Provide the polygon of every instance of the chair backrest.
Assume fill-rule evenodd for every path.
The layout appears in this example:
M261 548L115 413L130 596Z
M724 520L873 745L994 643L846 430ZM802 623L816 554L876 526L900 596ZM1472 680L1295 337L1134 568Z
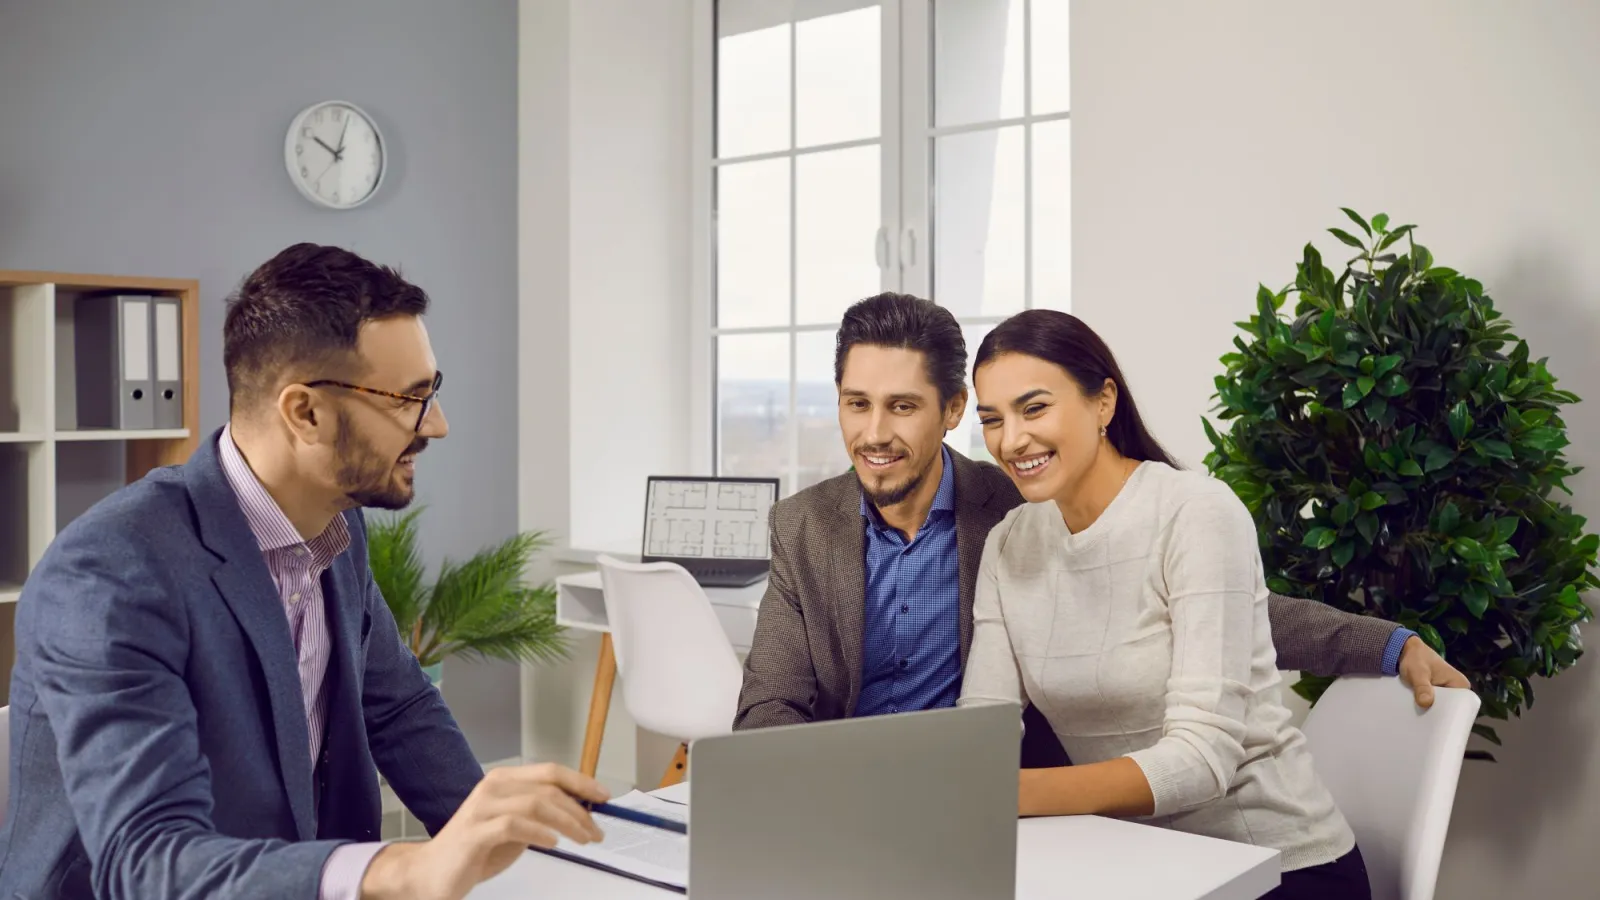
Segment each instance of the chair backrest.
M743 674L734 650L704 590L682 566L668 562L641 564L627 563L602 555L598 559L607 616L626 707L636 723L650 730L686 742L731 732Z
M0 825L4 825L9 798L10 750L9 723L9 706L0 707Z
M1353 829L1368 870L1373 900L1432 900L1465 749L1481 701L1470 690L1437 688L1432 708L1417 707L1412 691L1397 678L1346 677L1331 685L1311 711L1303 727L1318 774Z

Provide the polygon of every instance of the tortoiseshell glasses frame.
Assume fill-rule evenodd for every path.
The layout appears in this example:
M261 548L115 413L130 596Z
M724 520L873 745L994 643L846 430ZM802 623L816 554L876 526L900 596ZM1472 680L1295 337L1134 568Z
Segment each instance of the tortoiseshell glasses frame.
M371 395L420 404L421 408L413 430L419 432L437 399L442 383L442 372L437 372L426 396L386 391L334 380L319 380L306 383L305 387L334 386Z

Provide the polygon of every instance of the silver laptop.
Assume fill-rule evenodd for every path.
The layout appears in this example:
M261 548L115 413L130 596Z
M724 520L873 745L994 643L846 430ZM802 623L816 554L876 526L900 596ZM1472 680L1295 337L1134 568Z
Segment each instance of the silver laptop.
M1020 707L997 704L744 731L696 741L691 749L689 879L691 900L818 900L899 900L966 900L1015 896Z
M650 476L647 480L646 508L641 562L669 561L681 565L704 587L745 587L767 577L769 569L768 513L777 499L779 479L773 478L694 477Z

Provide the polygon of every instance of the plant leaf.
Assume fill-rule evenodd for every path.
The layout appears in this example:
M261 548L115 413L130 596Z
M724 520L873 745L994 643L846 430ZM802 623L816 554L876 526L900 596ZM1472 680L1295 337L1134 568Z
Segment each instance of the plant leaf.
M1448 418L1448 425L1450 432L1458 443L1463 440L1472 427L1473 420L1467 407L1465 399L1457 402L1450 412Z
M1334 530L1326 527L1315 527L1308 531L1303 540L1303 545L1318 550L1325 549L1334 544L1338 536Z
M1471 729L1472 733L1489 741L1497 746L1503 746L1503 743L1494 728L1486 725L1482 725L1474 724Z
M1425 472L1431 473L1443 468L1455 459L1455 451L1447 447L1437 446L1427 454L1423 467Z
M1342 568L1348 565L1352 559L1356 548L1354 542L1347 540L1338 543L1335 547L1332 556L1333 561L1336 566Z
M1490 602L1490 597L1486 588L1477 582L1473 582L1468 584L1462 596L1463 601L1474 618L1481 619L1487 610Z
M1391 377L1385 379L1380 390L1381 395L1391 398L1400 396L1411 390L1411 385L1403 375L1397 373Z
M1389 216L1385 213L1380 213L1372 218L1372 228L1380 233L1386 230L1389 220Z
M1414 459L1407 459L1400 464L1398 470L1401 475L1412 477L1419 477L1425 474L1420 465Z
M1474 448L1484 455L1496 459L1508 460L1514 458L1511 446L1503 441L1495 439L1485 439L1473 443Z
M1366 245L1360 240L1344 230L1337 228L1331 228L1327 230L1343 243L1365 251Z
M1343 408L1348 409L1360 403L1364 396L1356 383L1346 383L1343 389L1342 396Z
M553 591L530 589L521 582L531 555L549 544L543 532L522 532L479 552L459 566L447 560L440 567L432 598L423 618L425 629L434 636L432 647L441 656L456 654L502 659L544 659L566 647L554 620Z
M402 514L388 514L363 517L366 524L368 561L376 585L390 611L404 642L414 650L415 625L428 604L430 592L424 585L425 569L420 557L417 520L424 508L418 506Z
M1372 235L1372 230L1364 219L1351 209L1342 207L1341 210L1370 238Z
M1438 530L1445 535L1453 535L1459 526L1460 518L1460 510L1454 501L1448 501L1440 511L1438 518Z
M1521 520L1515 516L1505 516L1497 519L1495 523L1495 543L1503 543L1509 540L1516 533Z

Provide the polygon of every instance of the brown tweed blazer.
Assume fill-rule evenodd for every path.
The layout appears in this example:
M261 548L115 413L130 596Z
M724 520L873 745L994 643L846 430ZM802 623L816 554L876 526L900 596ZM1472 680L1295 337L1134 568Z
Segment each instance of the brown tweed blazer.
M734 727L744 729L852 716L861 689L865 595L865 539L859 484L855 473L845 473L778 502L770 512L771 572L748 657ZM1373 618L1344 613L1317 601L1270 596L1269 616L1280 668L1328 675L1379 674L1385 644L1398 625ZM972 631L972 606L978 566L987 534L1022 498L1003 471L992 464L971 461L952 450L956 495L956 518L960 584L960 653L965 664Z

